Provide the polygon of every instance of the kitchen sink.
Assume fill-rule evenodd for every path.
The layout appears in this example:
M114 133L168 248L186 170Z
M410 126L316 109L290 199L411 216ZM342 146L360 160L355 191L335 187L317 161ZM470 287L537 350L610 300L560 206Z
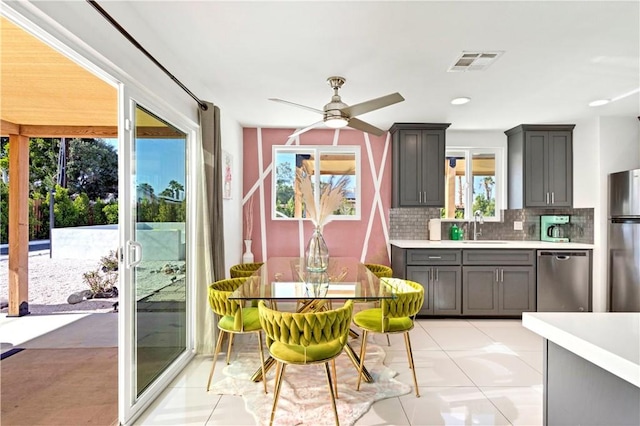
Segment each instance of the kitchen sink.
M485 240L465 240L460 242L467 244L506 244L509 242L505 241L499 241L491 240L493 241Z

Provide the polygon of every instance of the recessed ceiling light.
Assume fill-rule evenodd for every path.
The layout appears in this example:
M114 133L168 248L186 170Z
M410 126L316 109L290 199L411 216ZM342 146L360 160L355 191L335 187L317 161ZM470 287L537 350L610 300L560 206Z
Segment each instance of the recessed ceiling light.
M595 107L605 105L609 103L611 101L607 99L599 99L601 100L596 100L589 103L588 105L591 107Z
M467 97L460 97L452 100L451 99L451 104L456 105L462 105L467 103L470 102L471 99Z

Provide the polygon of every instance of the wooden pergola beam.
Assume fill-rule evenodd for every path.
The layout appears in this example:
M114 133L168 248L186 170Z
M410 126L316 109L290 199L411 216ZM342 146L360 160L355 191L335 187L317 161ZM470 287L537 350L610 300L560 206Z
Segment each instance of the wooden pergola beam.
M50 125L26 125L13 123L5 120L1 120L0 125L0 135L4 136L11 135L18 135L30 138L38 137L43 138L57 138L61 137L78 138L118 138L118 130L117 126L72 126Z
M70 138L118 138L118 130L117 126L72 126L50 125L23 125L1 120L0 125L0 135L4 136L11 135L19 135L31 138L59 138L63 137ZM136 129L136 137L141 138L180 138L184 136L177 131L167 126L138 126Z
M29 212L28 208L29 186L29 138L23 135L11 134L10 139L9 168L10 172L9 187L9 253L8 266L9 292L8 297L9 301L8 312L9 317L23 316L29 314L28 299L28 263L29 241Z

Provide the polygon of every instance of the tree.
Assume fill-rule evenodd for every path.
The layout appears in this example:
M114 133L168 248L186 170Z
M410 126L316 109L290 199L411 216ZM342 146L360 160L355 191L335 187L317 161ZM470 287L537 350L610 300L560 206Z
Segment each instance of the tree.
M30 170L29 168L30 180L30 186L32 193L36 191L47 198L49 191L55 188L58 171L58 163L59 139L55 139L31 138L29 144Z
M184 190L184 186L174 180L169 181L169 186L167 189L171 190L174 194L173 198L177 200L181 199L180 198L180 193L185 191Z
M73 139L69 146L69 155L67 161L67 185L71 193L78 193L85 192L90 199L106 198L109 193L117 194L118 188L118 155L114 148L101 139Z
M137 186L138 195L138 199L143 198L143 199L154 200L156 199L155 192L153 186L148 183L142 183Z
M495 180L491 176L487 176L482 179L481 183L481 187L485 192L477 195L476 196L473 203L473 212L478 211L478 210L485 216L495 216L495 200L492 196L492 192L495 185Z
M5 137L0 137L0 181L5 184L8 184L8 174L9 156L8 158L9 152L9 138Z
M282 213L288 217L294 217L294 209L289 207L293 205L294 194L295 195L293 183L294 183L294 173L291 167L291 164L287 162L282 162L277 165L277 170L276 174L277 178L276 183L276 210Z

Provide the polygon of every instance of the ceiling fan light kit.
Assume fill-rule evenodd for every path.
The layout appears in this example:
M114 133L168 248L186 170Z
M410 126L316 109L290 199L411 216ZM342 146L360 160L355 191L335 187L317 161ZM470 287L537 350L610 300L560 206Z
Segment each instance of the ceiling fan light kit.
M294 133L290 137L296 136L309 130L316 127L320 124L324 123L326 127L335 129L348 127L378 136L384 135L384 131L370 124L354 117L369 112L403 101L405 100L398 92L350 106L343 102L338 92L347 79L337 76L327 78L327 82L334 92L330 102L323 106L323 110L318 109L275 98L270 98L270 100L294 106L312 111L323 115L323 121L316 123Z
M343 128L347 126L349 121L345 118L341 117L325 117L325 118L324 122L327 127L335 129L339 128Z

